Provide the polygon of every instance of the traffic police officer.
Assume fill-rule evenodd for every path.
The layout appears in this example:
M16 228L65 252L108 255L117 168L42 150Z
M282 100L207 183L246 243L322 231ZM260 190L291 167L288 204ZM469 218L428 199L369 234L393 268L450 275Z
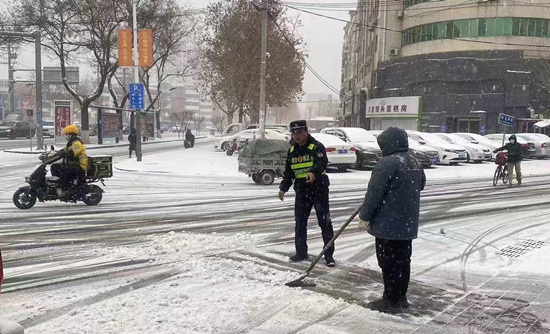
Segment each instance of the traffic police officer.
M331 240L334 234L329 211L329 180L326 174L326 167L328 163L325 147L309 134L305 120L298 120L290 123L290 127L293 143L288 153L285 170L278 195L280 201L284 200L284 195L293 183L296 195L295 202L295 242L296 254L290 257L290 261L296 262L308 259L307 232L307 223L312 207L315 207L318 223L321 228L323 238L325 245ZM334 244L324 253L326 266L332 267L336 264L333 258Z

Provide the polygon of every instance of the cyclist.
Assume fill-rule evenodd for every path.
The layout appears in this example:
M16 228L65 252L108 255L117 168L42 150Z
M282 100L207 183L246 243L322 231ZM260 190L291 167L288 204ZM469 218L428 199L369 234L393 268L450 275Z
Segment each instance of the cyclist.
M511 135L509 138L509 143L493 151L494 153L505 150L508 152L508 171L509 185L507 186L512 186L514 167L516 171L516 178L518 182L518 185L521 185L522 179L521 169L522 153L522 149L521 145L517 141L516 135Z

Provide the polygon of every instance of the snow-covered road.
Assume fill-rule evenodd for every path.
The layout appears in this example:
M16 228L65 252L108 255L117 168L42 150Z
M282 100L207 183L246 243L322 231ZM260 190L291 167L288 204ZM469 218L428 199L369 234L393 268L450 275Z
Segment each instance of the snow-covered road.
M412 277L410 296L414 315L389 316L360 306L380 296L382 286L372 238L351 224L336 242L337 268L316 267L311 275L319 285L313 289L286 288L283 283L298 277L308 264L291 264L287 259L293 250L293 197L291 192L283 203L276 198L277 185L259 186L237 171L237 158L213 151L207 141L191 150L177 149L155 154L149 152L141 163L117 159L115 176L107 181L103 201L98 207L57 203L39 203L29 211L16 210L10 198L32 168L35 158L0 153L0 243L6 267L6 280L0 299L0 316L6 316L21 323L28 333L356 333L374 332L393 333L470 332L508 329L507 333L549 331L550 273L545 256L550 246L550 161L527 161L523 164L524 186L509 188L490 184L495 164L440 166L427 170L428 184L422 195L420 236L413 244ZM370 174L369 170L331 173L331 214L336 230L361 203ZM309 230L310 253L315 256L323 246L319 229L312 218ZM107 152L124 152L125 148L114 148Z

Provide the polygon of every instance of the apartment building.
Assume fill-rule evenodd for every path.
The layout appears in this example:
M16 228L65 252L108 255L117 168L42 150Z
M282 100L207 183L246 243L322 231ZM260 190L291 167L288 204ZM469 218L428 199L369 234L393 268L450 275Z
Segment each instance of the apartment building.
M493 133L503 131L498 124L499 113L504 113L517 118L512 131L523 132L532 131L540 112L549 108L550 102L548 96L541 87L541 82L550 76L548 61L550 57L550 11L547 4L525 0L400 0L396 1L376 0L360 0L356 11L350 12L350 22L345 29L341 97L341 115L352 124L371 129L382 129L393 125L433 132L448 132L467 131L479 133Z

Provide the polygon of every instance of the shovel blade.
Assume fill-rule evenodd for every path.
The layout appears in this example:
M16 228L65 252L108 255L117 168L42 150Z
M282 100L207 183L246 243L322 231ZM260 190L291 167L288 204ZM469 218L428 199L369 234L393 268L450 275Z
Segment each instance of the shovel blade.
M286 286L291 287L315 287L316 285L316 283L312 281L304 281L304 277L302 277L295 280L285 283Z

